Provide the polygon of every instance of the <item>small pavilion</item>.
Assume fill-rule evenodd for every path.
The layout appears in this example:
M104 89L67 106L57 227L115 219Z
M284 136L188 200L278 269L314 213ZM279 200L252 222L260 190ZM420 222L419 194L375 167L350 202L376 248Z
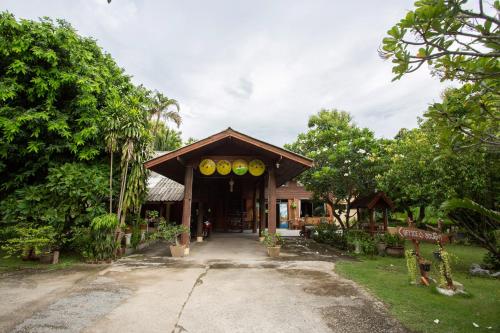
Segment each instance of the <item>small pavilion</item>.
M369 218L369 230L372 235L379 231L387 232L388 218L388 210L392 210L395 208L393 202L387 196L384 192L377 192L366 196L358 197L350 204L350 208L357 210L358 221L361 221L360 216L360 210L365 208L368 212ZM382 210L383 216L383 229L381 230L377 227L375 219L375 210Z

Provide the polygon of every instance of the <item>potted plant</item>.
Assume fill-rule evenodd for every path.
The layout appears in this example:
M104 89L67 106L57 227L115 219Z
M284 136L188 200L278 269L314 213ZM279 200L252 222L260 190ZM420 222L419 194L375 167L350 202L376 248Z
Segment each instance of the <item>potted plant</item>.
M425 272L430 272L431 266L431 262L426 260L424 260L419 263L419 265L420 269Z
M266 246L268 251L268 255L271 257L279 257L281 245L283 245L284 241L281 235L282 234L277 233L271 234L267 231L265 231L264 234L264 241L263 241Z
M297 207L297 203L294 201L293 201L290 206L292 209L296 209Z
M382 234L378 234L375 238L377 250L379 255L384 256L385 254L386 249L387 245L385 241L385 236Z
M43 263L58 263L59 251L55 249L57 232L50 226L45 226L37 228L29 227L18 227L16 231L17 236L6 241L6 243L1 249L7 252L8 256L15 255L20 255L25 260L30 260L39 259Z
M189 229L183 225L178 225L170 224L163 220L158 226L157 232L153 235L153 238L158 238L166 240L170 245L170 249L172 257L183 257L185 253L185 246L179 243L179 238L181 234L189 232Z
M404 238L403 238L397 234L392 234L386 233L384 237L385 242L387 246L386 247L385 252L390 256L399 257L403 257L404 255L404 246L405 242Z

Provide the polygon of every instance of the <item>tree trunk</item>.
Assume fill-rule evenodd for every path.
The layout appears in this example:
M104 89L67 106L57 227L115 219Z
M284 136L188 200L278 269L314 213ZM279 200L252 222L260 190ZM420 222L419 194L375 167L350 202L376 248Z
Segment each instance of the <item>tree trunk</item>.
M422 223L425 217L425 209L426 207L422 205L419 207L419 211L418 222L421 223Z
M109 212L111 215L112 211L113 191L112 185L113 183L113 152L111 149L110 158L110 169L109 188L110 193L109 204Z

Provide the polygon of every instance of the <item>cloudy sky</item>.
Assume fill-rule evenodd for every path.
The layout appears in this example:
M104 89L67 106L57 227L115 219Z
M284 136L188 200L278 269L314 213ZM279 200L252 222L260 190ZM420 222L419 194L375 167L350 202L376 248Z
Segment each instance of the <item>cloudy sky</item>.
M411 9L413 1L393 0L344 1L340 0L251 0L170 1L114 0L109 5L106 0L36 1L2 0L0 9L12 12L19 18L36 19L43 16L67 19L82 35L94 37L105 51L109 52L134 80L152 89L157 89L180 102L183 121L181 128L184 138L193 137L200 139L230 126L237 130L278 145L293 141L298 133L306 129L308 117L322 108L335 108L350 111L358 125L371 128L379 137L391 137L402 127L414 127L429 103L437 100L444 86L425 69L392 83L391 63L379 59L377 50L386 31Z

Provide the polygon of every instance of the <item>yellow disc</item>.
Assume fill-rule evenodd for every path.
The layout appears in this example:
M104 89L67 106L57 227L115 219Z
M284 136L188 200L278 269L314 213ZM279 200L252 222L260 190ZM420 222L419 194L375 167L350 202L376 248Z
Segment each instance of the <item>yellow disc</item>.
M234 161L233 160L232 169L235 174L240 176L246 174L248 170L248 165L246 161L241 159L238 159Z
M218 160L216 168L217 168L217 172L222 175L226 175L230 173L231 171L231 162L230 162L226 160Z
M216 165L214 161L210 159L205 159L201 161L199 165L199 171L204 175L211 175L215 172L216 168Z
M265 164L260 160L256 159L251 161L250 161L248 166L249 172L251 175L256 176L260 176L264 173L265 169Z

